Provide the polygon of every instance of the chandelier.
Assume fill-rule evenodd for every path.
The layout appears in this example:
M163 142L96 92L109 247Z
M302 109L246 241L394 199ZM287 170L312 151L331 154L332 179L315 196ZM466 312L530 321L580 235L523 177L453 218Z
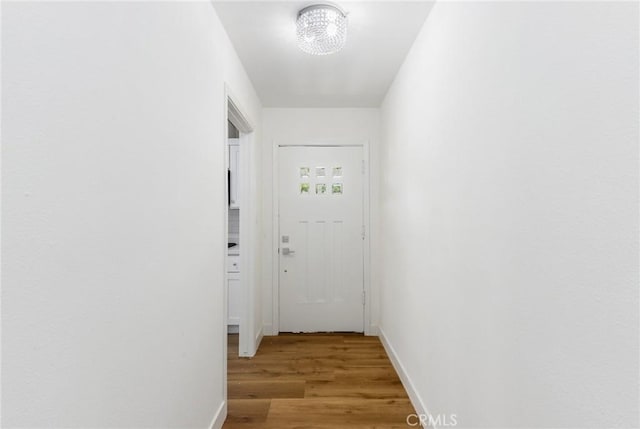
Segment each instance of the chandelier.
M342 10L335 6L326 4L319 4L306 7L299 11L296 24L297 28L297 35L299 47L305 52L314 55L328 55L339 51L345 46L347 31L347 16Z

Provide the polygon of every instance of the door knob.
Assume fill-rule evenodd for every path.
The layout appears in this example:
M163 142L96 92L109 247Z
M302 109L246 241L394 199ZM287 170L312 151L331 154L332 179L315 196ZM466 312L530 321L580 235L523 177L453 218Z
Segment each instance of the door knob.
M290 249L291 248L285 247L283 248L282 249L282 254L285 255L289 255L295 253L295 251Z

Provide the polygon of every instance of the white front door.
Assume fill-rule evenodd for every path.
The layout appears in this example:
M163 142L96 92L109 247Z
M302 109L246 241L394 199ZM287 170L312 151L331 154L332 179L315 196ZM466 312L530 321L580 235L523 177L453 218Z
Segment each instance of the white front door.
M364 331L363 282L363 147L280 147L279 152L279 298L280 332Z

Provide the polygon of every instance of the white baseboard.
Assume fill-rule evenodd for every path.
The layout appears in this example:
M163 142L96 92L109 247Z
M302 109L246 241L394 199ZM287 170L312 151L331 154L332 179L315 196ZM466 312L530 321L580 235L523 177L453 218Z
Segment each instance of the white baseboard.
M227 413L227 402L223 401L220 405L214 417L210 426L210 429L221 429L226 419Z
M370 325L368 330L365 331L365 335L368 336L378 336L380 335L379 328L377 325Z
M409 376L401 362L395 350L389 341L382 328L380 327L376 327L379 333L379 337L391 361L393 366L400 378L402 384L407 392L411 402L418 415L430 415L422 399L411 381ZM430 428L436 429L436 428L430 425Z
M273 331L273 325L269 324L264 324L263 327L263 334L267 336L271 336L276 335Z
M254 350L257 352L264 335L264 327L260 327L255 339L255 346Z

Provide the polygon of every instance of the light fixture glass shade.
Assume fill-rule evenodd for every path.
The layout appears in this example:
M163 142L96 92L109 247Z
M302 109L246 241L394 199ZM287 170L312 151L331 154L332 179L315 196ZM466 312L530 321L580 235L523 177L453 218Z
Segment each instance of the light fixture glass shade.
M304 8L299 12L297 20L297 35L299 47L305 52L315 55L325 55L337 52L343 48L346 42L347 30L347 18L345 13L335 6L329 5L315 5Z

